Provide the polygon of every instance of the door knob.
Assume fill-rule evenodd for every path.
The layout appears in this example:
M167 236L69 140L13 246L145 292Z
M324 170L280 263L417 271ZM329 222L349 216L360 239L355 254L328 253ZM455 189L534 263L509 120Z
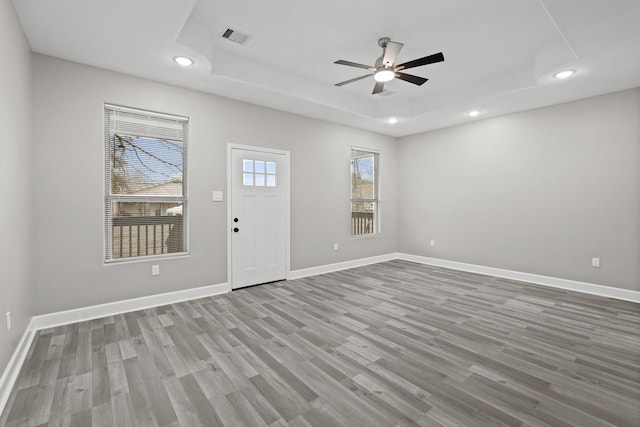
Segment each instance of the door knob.
M237 233L239 230L240 229L236 227L232 230Z

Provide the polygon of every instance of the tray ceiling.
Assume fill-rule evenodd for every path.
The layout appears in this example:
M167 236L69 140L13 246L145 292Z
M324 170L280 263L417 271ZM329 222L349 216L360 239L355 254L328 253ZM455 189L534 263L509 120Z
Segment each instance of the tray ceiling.
M262 0L111 0L107 2L80 0L13 0L22 25L34 52L308 116L395 136L402 136L494 116L640 86L640 0L433 0L406 0L395 2L368 0L305 2L297 0L266 1ZM372 77L338 88L335 83L367 73L363 70L332 64L341 59L372 65L382 52L376 41L384 36L405 44L397 60L402 62L442 51L446 61L413 69L411 73L430 79L422 87L395 80L385 85L387 93L372 96ZM221 36L228 27L251 36L243 46ZM196 63L187 69L177 66L171 58L180 55L191 57ZM577 73L566 81L553 78L555 71L573 69ZM471 119L467 113L475 108L482 113ZM386 120L397 116L398 123L391 125Z

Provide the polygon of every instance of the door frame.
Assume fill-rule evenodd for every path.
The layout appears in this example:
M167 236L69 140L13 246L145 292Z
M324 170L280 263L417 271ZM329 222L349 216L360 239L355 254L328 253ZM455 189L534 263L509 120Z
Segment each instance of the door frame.
M231 229L233 228L232 213L233 199L232 182L233 184L232 163L232 149L239 149L271 154L284 155L287 173L284 181L285 189L285 234L286 232L285 241L286 245L285 250L285 273L286 279L290 279L290 179L291 175L290 158L290 151L232 143L228 143L227 146L227 248L227 281L230 290L233 290L232 235Z

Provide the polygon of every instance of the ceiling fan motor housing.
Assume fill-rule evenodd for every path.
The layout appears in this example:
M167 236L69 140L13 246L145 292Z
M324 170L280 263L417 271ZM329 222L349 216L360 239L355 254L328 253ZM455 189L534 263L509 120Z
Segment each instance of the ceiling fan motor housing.
M391 40L389 37L383 37L378 40L378 45L382 48L384 49Z

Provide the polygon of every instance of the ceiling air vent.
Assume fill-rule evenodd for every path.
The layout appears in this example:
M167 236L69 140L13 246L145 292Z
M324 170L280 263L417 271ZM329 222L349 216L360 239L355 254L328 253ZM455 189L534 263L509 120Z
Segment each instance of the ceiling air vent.
M252 37L239 31L235 30L231 28L227 28L222 35L222 37L238 44L243 45Z

